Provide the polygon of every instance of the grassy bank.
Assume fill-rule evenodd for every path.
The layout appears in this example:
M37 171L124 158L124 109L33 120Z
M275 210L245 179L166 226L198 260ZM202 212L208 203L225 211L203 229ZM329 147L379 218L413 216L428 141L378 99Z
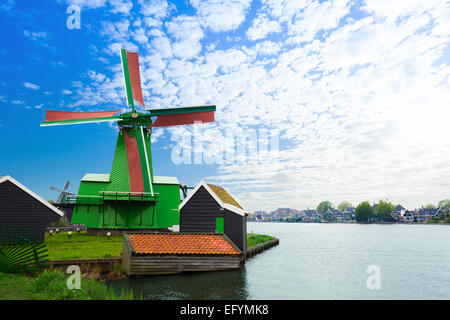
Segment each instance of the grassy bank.
M103 258L120 257L122 250L122 238L119 236L112 236L108 240L106 236L95 236L87 235L86 232L73 233L69 239L67 232L61 232L50 236L46 234L45 240L48 250L49 260L60 260L86 258ZM253 234L247 234L247 246L250 247L275 238L267 235Z
M255 245L257 245L265 242L271 240L275 239L275 237L270 236L266 235L256 234L247 234L247 248L249 248Z
M95 236L87 235L86 232L73 233L69 239L67 232L62 232L52 235L46 234L45 239L45 243L47 247L50 260L79 259L77 258L99 258L120 257L122 249L122 238L119 236L112 236L108 240L106 236Z
M72 290L67 288L67 282L68 276L59 271L53 270L51 271L45 271L37 276L33 277L21 274L12 274L0 273L0 300L133 300L133 292L123 292L118 295L103 283L93 279L81 278L81 288Z

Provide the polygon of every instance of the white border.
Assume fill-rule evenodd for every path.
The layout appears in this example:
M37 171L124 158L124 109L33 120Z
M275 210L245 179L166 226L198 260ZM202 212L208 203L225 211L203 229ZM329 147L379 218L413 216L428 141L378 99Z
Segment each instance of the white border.
M61 216L64 216L64 213L51 204L29 189L10 176L9 177L8 175L1 178L0 179L0 183L2 183L6 181L10 181L11 182L21 189L26 192L40 202L56 213Z
M221 207L231 211L240 215L245 216L248 212L244 210L227 203L224 203L212 190L204 180L201 180L193 190L187 198L185 198L179 206L179 210L181 210L184 205L188 202L199 189L203 186L214 199ZM232 196L232 197L242 208L242 205ZM230 195L231 197L231 195L226 188L220 187L226 190Z

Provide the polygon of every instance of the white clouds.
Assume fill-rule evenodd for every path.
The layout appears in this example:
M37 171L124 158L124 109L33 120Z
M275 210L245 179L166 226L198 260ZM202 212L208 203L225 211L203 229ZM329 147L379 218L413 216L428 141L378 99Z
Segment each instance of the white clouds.
M38 90L40 87L40 86L29 82L25 82L24 81L23 86L26 88L34 90Z
M116 13L129 14L133 6L133 3L129 0L109 0L110 5L112 6L112 10L111 11L112 13Z
M215 32L220 32L234 30L245 20L246 13L250 6L252 0L190 0L191 4L196 8L199 18L203 25Z
M253 20L252 25L247 31L247 37L252 41L264 38L270 33L277 33L281 31L281 26L277 21L271 20L264 14L260 14L257 18Z
M273 55L279 52L280 51L280 47L275 43L270 41L263 41L265 42L260 42L255 45L255 48L258 54L261 55Z
M394 1L384 0L366 0L361 8L363 10L365 10L370 13L373 13L379 16L387 18L389 22L395 22L398 18L402 18L407 16L411 14L418 16L423 14L431 8L436 6L438 4L444 2L437 0L429 0L425 1L421 0L398 0Z
M346 1L272 0L263 2L263 8L256 8L256 17L246 17L250 7L250 1L190 1L197 11L197 16L179 15L164 2L146 18L105 24L102 33L110 43L110 48L139 45L141 72L145 97L154 107L217 103L216 123L210 125L219 130L229 129L240 134L253 127L280 130L281 146L279 167L267 160L256 166L245 164L219 164L217 174L205 178L228 187L242 198L249 209L270 209L281 204L298 208L315 207L320 200L327 199L336 202L347 200L354 202L387 198L411 206L444 198L443 187L435 181L449 181L450 145L446 128L449 116L450 86L450 61L441 54L450 41L449 6L436 1L389 2L382 6L376 1L366 1L359 11L364 11L363 17L355 16L348 20L351 2ZM74 95L80 98L74 105L92 105L108 102L124 105L123 80L119 64L105 71L87 73L92 83L76 88ZM249 45L243 34L210 34L214 32L235 30L245 22L249 40L262 40ZM277 42L266 40L275 31Z
M102 7L106 4L107 0L68 0L67 2L71 5L77 5L81 7L81 8L92 9Z
M200 26L197 19L193 17L183 15L177 17L166 23L167 31L177 40L172 46L172 50L175 57L183 58L187 59L195 57L201 51L202 47L200 41L204 36L203 31Z
M64 95L71 95L72 93L72 91L65 89L64 89L60 92Z
M23 31L24 36L31 39L31 40L36 41L44 39L48 39L49 35L45 32L44 31L38 32L30 31L26 30Z
M247 57L243 51L234 49L230 49L225 51L219 50L209 53L206 57L206 62L212 66L216 68L220 69L220 72L228 73L234 70L246 61Z
M337 27L341 19L349 13L350 4L350 0L337 0L333 1L328 1L320 3L317 1L312 2L301 12L296 15L292 22L288 26L289 34L300 37L301 41L311 41L319 31L332 29Z
M170 6L166 0L140 0L138 1L141 6L141 13L146 16L152 16L156 18L161 18L165 17L169 15L171 11L175 9L175 5L170 4Z
M160 36L162 37L157 37L153 39L152 38L151 44L154 49L158 52L159 56L164 58L168 58L172 57L172 48L170 40L166 37L164 36Z

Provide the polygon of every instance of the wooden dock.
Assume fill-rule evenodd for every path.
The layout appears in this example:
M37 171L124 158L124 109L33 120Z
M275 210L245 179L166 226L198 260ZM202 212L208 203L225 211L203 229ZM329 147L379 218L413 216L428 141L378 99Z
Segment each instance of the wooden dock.
M262 252L275 246L279 244L279 239L276 238L276 239L271 240L251 247L247 249L247 250L245 258L246 260L252 257L257 254Z

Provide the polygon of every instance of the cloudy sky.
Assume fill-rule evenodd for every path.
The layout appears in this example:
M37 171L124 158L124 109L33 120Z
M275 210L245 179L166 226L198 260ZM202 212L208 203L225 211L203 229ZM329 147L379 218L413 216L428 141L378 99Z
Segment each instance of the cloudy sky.
M201 179L227 187L250 210L272 210L278 207L313 208L323 199L336 204L345 199L356 205L362 200L377 201L384 198L412 209L450 197L450 2L439 0L367 0L363 1L269 0L191 0L177 1L155 0L103 0L33 1L5 0L0 5L0 29L4 44L0 49L0 103L2 114L0 121L0 175L9 174L48 199L57 197L49 188L52 184L59 187L69 178L72 182L70 190L76 193L81 176L88 172L107 173L111 166L117 132L114 126L95 124L39 128L44 109L83 111L113 110L126 104L118 48L139 52L145 104L149 108L209 104L217 104L216 123L202 126L204 136L210 139L209 152L216 156L227 131L240 138L255 132L259 141L264 132L278 133L278 152L265 153L261 150L234 150L244 160L194 164L175 164L171 156L178 135L191 137L195 126L157 130L152 135L155 175L175 175L183 184L194 185ZM81 29L67 29L67 7L77 4L81 9Z

